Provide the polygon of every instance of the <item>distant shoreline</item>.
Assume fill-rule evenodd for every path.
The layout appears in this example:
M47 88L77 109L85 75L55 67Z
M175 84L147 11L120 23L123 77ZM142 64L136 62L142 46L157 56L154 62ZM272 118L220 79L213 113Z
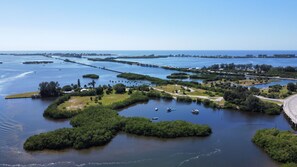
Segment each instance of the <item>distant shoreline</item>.
M267 54L246 54L241 56L237 55L223 54L210 55L204 54L143 54L139 53L138 55L132 55L134 56L128 54L124 56L112 53L86 53L88 52L82 53L73 53L69 52L61 53L57 53L51 52L45 53L39 52L41 53L0 53L0 55L4 55L23 56L53 56L68 57L72 57L81 58L84 56L99 56L112 57L118 59L140 59L144 58L148 59L153 58L158 58L179 57L183 57L188 58L186 57L197 58L214 58L223 59L244 58L297 58L296 53L272 53L271 55Z

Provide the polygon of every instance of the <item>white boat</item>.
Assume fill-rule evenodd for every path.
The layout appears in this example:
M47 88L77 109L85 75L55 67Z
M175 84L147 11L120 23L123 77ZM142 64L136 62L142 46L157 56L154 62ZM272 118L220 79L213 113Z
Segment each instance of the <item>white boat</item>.
M158 117L153 117L152 120L158 120L160 118Z
M155 108L155 111L158 111L158 108Z
M193 109L192 112L192 114L199 114L199 110L197 109Z

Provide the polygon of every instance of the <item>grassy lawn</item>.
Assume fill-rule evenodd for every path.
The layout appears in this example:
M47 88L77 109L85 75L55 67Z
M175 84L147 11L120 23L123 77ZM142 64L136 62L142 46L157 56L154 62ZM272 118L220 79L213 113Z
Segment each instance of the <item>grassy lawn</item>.
M165 85L161 86L158 86L155 88L163 90L166 92L175 93L175 90L181 90L181 86L179 85Z
M280 98L283 98L287 96L284 96L288 93L287 86L286 86L282 87L282 89L278 92L273 92L279 94ZM261 92L264 93L269 94L269 89L271 88L264 88L266 89L261 89Z
M188 95L201 96L210 96L204 93L207 91L200 89L194 89L193 88L194 92L190 92L186 91L184 92Z
M267 83L271 81L268 80L267 82L264 80L239 80L239 84L245 86L251 86L257 84L262 84Z
M69 111L73 110L82 109L85 107L94 105L98 105L98 103L95 103L95 96L82 96L84 97L78 96L72 96L69 100L65 102L58 106L58 109L63 110L69 110ZM101 101L102 105L109 105L115 102L123 101L124 100L130 97L129 96L126 92L126 94L114 94L104 95L101 100L97 101L100 103ZM91 99L92 97L92 101Z
M102 99L102 100L99 101L102 102L103 105L109 105L113 103L123 101L131 96L126 93L124 94L116 94L104 95Z
M273 103L281 106L283 103L281 102L269 100L265 99L261 99L262 101L267 102Z
M6 96L5 99L10 99L25 98L30 98L34 95L39 94L39 92L25 92L27 93L15 94Z
M284 86L280 91L281 94L287 94L288 93L287 86Z
M183 90L182 87L183 86L177 85L164 85L166 86L162 85L164 86L158 86L155 88L160 89L166 91L164 92L176 93L176 90L178 90L178 95L183 95L183 93L184 91L186 95L201 96L208 96L210 95L206 94L206 90L193 88L188 88L192 91ZM214 92L211 93L215 94Z

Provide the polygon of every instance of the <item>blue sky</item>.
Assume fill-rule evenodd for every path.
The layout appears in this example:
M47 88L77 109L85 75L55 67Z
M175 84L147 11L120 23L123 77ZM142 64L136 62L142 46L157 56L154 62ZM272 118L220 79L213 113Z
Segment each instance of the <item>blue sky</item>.
M297 0L291 0L177 0L0 0L0 50L4 51L13 50L297 50Z

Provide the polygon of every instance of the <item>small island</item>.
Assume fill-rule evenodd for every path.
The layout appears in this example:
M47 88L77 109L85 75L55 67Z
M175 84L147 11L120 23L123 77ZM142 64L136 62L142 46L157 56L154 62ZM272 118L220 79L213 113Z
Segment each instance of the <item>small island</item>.
M169 79L188 79L189 77L190 76L186 73L173 73L170 75L166 77Z
M77 85L73 85L72 90L76 87L75 91L69 94L63 94L57 82L42 82L39 89L42 97L54 96L59 97L44 111L44 116L53 119L60 119L71 118L70 123L73 128L64 128L49 132L43 133L29 137L24 144L24 149L28 151L33 151L49 149L52 150L59 150L68 148L83 149L91 147L104 145L110 142L117 133L122 132L143 136L149 136L161 138L194 137L198 137L209 136L212 132L211 128L206 125L201 125L189 123L185 121L168 121L154 122L150 119L137 117L126 118L118 115L118 110L140 102L145 102L152 98L162 98L171 99L168 94L153 92L144 92L139 90L147 90L143 86L136 88L127 88L122 84L117 84L112 87L107 85L100 86L96 88L92 87L85 89L80 89Z
M27 62L23 62L23 64L49 64L54 62L52 61L25 61Z
M99 79L99 75L95 74L86 74L82 76L84 77L83 78L97 79Z
M265 129L261 130L258 130L254 136L252 140L255 144L261 148L273 159L279 162L285 163L289 163L288 166L293 167L297 166L297 160L296 162L297 156L297 149L296 145L297 141L297 136L293 132L287 131L281 131L277 129Z

